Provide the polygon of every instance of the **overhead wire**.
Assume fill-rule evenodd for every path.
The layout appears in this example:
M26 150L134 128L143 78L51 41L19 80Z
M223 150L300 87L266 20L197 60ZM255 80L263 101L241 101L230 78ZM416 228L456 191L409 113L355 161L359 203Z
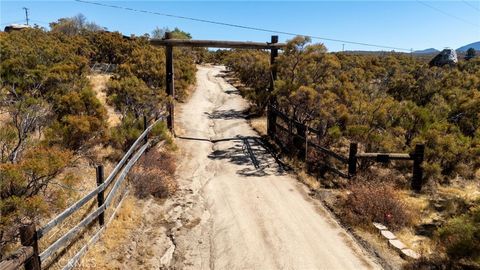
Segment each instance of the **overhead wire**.
M470 25L472 25L476 27L480 27L480 25L474 23L452 14L445 11L439 8L429 4L423 1L417 0L415 0L419 3L429 8L445 15L446 16L453 18L459 21L461 21Z
M479 12L480 12L480 8L473 5L467 1L465 0L461 0L462 2L475 10ZM480 1L475 1L478 2L480 3Z
M115 5L96 2L84 0L73 0L77 2L106 7L131 11L156 15L175 18L206 23L238 28L257 31L272 33L281 34L292 36L302 36L309 37L313 39L343 43L357 45L379 48L410 52L412 49L390 46L385 45L362 42L330 38L312 35L289 32L263 28L243 25L210 20L203 19L184 16L171 14L152 11L133 8Z

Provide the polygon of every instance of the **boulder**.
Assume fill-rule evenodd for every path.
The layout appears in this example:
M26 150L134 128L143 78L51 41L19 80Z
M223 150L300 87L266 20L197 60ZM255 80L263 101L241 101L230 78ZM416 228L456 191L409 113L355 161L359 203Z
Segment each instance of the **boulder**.
M458 62L457 54L456 54L455 50L451 49L445 49L442 51L432 59L429 63L430 66L437 66L439 67L447 65L452 66L457 64Z

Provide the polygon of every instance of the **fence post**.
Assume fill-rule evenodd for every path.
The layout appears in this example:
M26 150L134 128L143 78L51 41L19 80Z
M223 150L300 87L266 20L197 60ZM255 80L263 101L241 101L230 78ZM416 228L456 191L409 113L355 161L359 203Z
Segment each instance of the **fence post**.
M173 47L169 45L165 47L166 63L166 91L168 96L171 97L171 102L168 106L167 126L172 133L174 132L174 100L175 96L174 85L174 78L173 55ZM165 39L167 40L172 38L171 32L165 32Z
M289 119L289 128L288 126L289 132L289 144L288 148L293 148L294 139L293 134L293 119Z
M305 163L308 164L308 132L309 134L308 126L306 126L305 129Z
M274 89L274 83L277 78L277 69L275 63L275 59L278 55L278 49L276 48L272 48L270 54L270 67L271 71L270 86L269 92L272 92ZM271 44L275 44L278 43L278 36L276 35L272 35L271 38Z
M33 224L25 225L20 227L20 236L21 244L24 246L31 246L33 249L33 254L31 258L26 261L24 265L25 269L26 270L41 270L41 263L39 255L38 243L38 239L35 224L31 223Z
M349 155L348 164L348 173L350 177L356 174L357 164L357 157L356 157L358 149L358 144L356 143L350 143Z
M96 178L97 186L99 186L104 183L104 169L103 165L98 165L96 169ZM101 207L104 203L104 189L97 194L97 203L98 207ZM103 212L98 216L99 225L102 226L104 225L104 212Z
M145 131L146 130L148 126L147 127L148 122L147 124L147 118L144 114L143 119L143 131ZM146 144L148 141L148 136L149 135L145 136L144 141Z
M272 127L271 120L271 107L268 103L267 106L267 134L270 138L271 136L271 125Z
M422 144L417 144L415 148L415 150L412 157L414 162L413 167L413 173L412 177L411 188L416 192L420 192L422 187L423 177L423 170L422 165L424 158L424 152L425 146Z

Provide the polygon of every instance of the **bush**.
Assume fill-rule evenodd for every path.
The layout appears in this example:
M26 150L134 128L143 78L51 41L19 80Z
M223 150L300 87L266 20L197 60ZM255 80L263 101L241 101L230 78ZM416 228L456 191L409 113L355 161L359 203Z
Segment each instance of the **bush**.
M134 187L136 196L140 198L145 198L150 195L159 198L165 198L175 193L179 187L174 177L176 167L174 157L169 153L153 148L143 156L132 172L129 178Z
M348 223L352 225L356 225L360 224L369 226L373 222L378 222L386 225L390 228L397 230L403 227L410 225L412 221L412 217L405 203L400 200L396 194L393 187L382 183L357 183L349 187L350 193L344 203L343 212L343 216Z
M465 259L475 264L480 268L480 206L476 206L466 214L450 219L438 232L438 241L445 249L448 256L453 260L458 260Z

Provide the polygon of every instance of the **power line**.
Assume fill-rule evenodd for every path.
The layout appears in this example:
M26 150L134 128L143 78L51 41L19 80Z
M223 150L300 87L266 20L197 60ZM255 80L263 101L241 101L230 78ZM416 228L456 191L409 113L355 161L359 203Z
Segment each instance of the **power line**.
M463 3L467 5L480 12L480 8L477 7L473 5L467 1L466 0L462 0Z
M421 4L445 15L463 22L474 26L476 27L480 27L480 25L474 23L457 16L444 11L443 10L419 0L416 0L417 2Z
M344 43L366 46L385 49L390 49L402 51L410 51L410 49L396 47L376 44L360 42L337 39L295 33L275 30L256 27L241 25L209 20L202 19L170 14L132 8L102 3L83 0L74 0L74 1L83 3L105 7L120 9L136 12L144 13L162 16L175 18L194 21L225 26L257 31L272 33L281 34L292 36L302 36L309 37L313 39Z

